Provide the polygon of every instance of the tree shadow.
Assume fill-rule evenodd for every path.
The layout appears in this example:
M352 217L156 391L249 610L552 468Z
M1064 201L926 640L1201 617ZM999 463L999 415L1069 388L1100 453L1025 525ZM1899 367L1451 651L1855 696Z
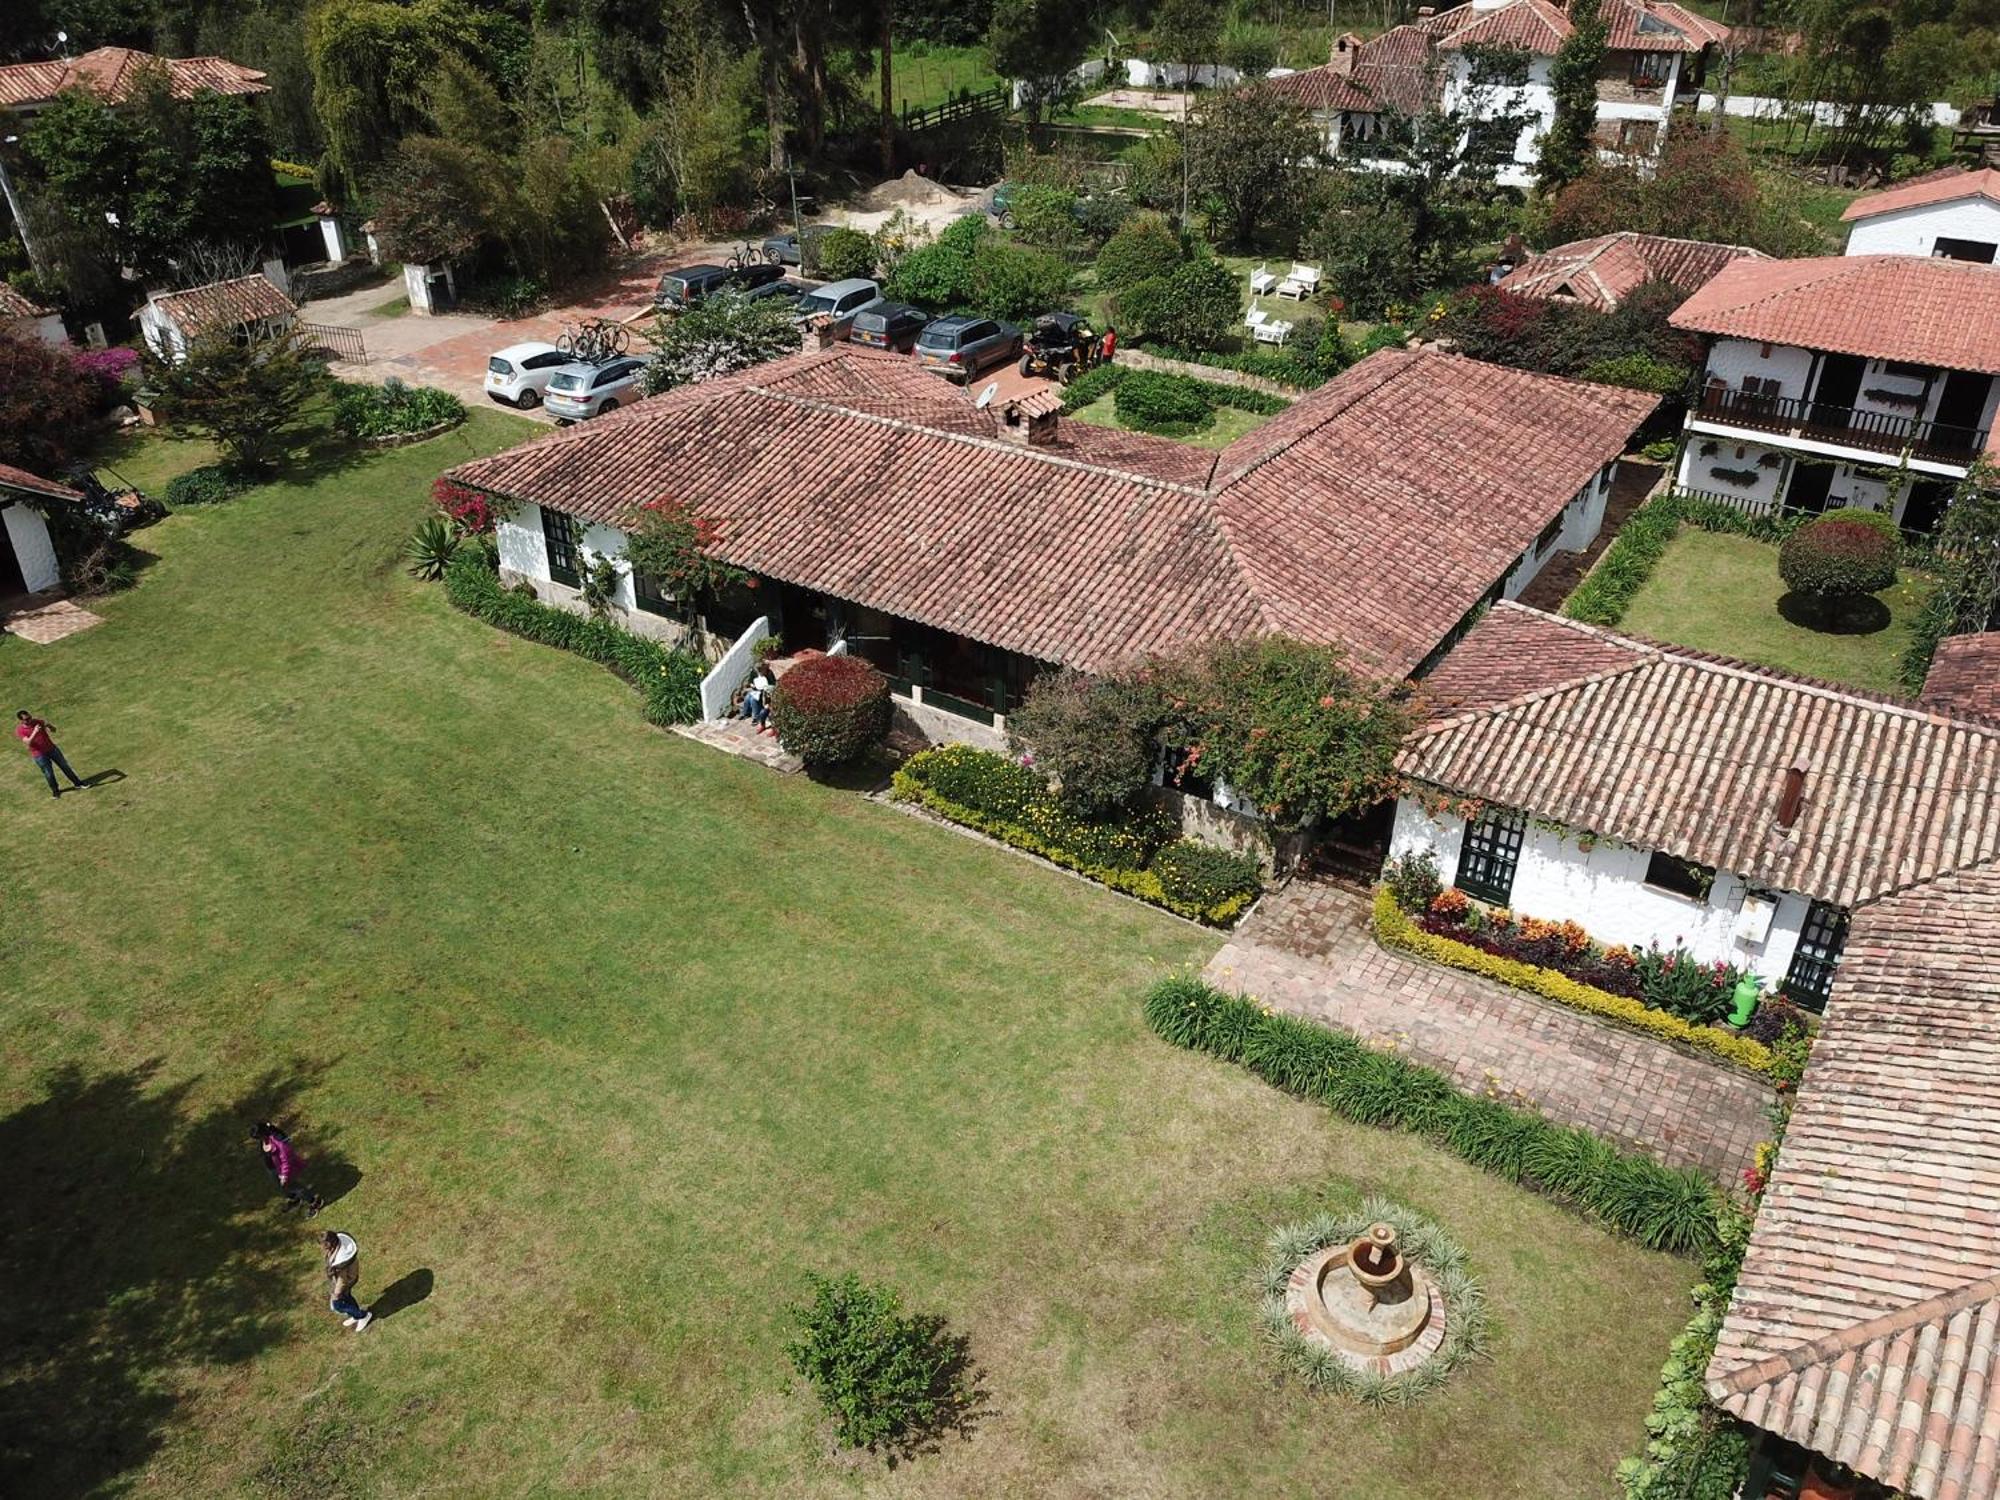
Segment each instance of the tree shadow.
M376 1320L384 1320L403 1310L421 1303L430 1296L434 1286L434 1274L429 1268L422 1268L405 1274L366 1304Z
M176 1371L241 1363L276 1344L315 1264L297 1222L274 1210L269 1181L245 1136L246 1121L279 1113L313 1082L315 1068L269 1074L239 1098L215 1108L191 1110L189 1083L156 1085L157 1063L94 1075L72 1065L45 1078L42 1096L0 1119L0 1356L0 1492L66 1500L138 1475L179 1418Z
M1780 615L1789 623L1818 633L1845 636L1863 636L1881 632L1892 623L1892 611L1883 600L1871 595L1855 596L1830 600L1788 591L1779 598L1777 605Z
M969 1334L944 1332L944 1320L934 1315L923 1320L930 1324L944 1358L937 1371L929 1394L937 1404L932 1419L879 1446L890 1469L919 1457L940 1452L947 1436L970 1442L982 1421L995 1414L983 1369L971 1362Z

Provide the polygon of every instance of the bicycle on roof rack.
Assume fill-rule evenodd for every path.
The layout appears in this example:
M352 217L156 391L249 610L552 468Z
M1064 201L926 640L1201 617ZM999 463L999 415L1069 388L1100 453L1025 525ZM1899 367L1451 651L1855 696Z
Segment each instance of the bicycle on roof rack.
M577 325L566 325L554 340L558 352L582 362L599 363L624 354L629 346L629 330L621 324L604 318L594 318Z
M737 270L763 263L767 258L764 251L756 245L746 243L741 245L725 261L726 269Z

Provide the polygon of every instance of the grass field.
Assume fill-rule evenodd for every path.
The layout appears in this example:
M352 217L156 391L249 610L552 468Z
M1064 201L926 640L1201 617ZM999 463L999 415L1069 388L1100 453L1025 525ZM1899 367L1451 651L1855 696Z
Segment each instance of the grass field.
M150 560L135 591L92 604L106 623L48 648L0 637L5 702L42 709L93 790L52 802L23 755L0 784L11 871L0 935L0 1386L0 1492L30 1496L1239 1496L1532 1499L1608 1494L1612 1463L1633 1447L1694 1268L1625 1245L1408 1137L1349 1126L1145 1030L1137 990L1153 976L1208 955L1215 937L1014 856L804 778L784 778L643 725L634 693L594 665L491 631L404 574L398 553L438 469L539 429L479 410L444 439L362 459L324 452L304 474L141 533ZM1378 1414L1309 1395L1281 1379L1255 1328L1249 1275L1272 1223L1384 1189L1441 1220L1466 1246L1494 1307L1495 1353L1422 1407ZM857 1269L968 1334L986 1395L971 1436L901 1466L838 1457L781 1352L805 1270ZM279 1213L245 1131L262 1114L291 1120L329 1210L311 1227ZM379 1324L357 1337L327 1314L312 1230L353 1232ZM146 438L117 463L154 481L203 451Z
M1854 634L1831 633L1794 622L1781 613L1779 600L1787 593L1777 573L1777 549L1771 544L1737 536L1705 532L1688 527L1671 544L1651 578L1643 585L1620 623L1621 629L1871 691L1898 693L1897 660L1910 641L1913 623L1933 585L1926 576L1905 569L1895 587L1875 597L1881 607L1865 609Z

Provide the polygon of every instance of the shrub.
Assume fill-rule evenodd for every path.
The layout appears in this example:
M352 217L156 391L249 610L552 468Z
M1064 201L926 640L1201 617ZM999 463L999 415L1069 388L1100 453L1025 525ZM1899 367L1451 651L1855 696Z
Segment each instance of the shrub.
M1420 913L1427 911L1444 891L1435 855L1430 849L1407 851L1390 862L1384 874L1384 886L1405 912Z
M1614 627L1622 618L1636 594L1650 576L1681 527L1681 513L1671 497L1663 497L1640 507L1620 530L1614 542L1563 605L1563 614L1588 623Z
M432 485L431 498L441 514L447 518L461 535L491 535L495 526L496 508L490 497L484 493L456 483L440 476Z
M1589 1133L1486 1098L1461 1095L1441 1073L1365 1047L1354 1038L1292 1016L1267 1011L1248 997L1229 995L1193 977L1177 976L1157 982L1144 998L1147 1024L1172 1043L1241 1063L1274 1086L1362 1123L1411 1129L1430 1137L1505 1179L1530 1186L1648 1247L1681 1254L1710 1252L1719 1242L1720 1196L1699 1172L1666 1166L1644 1155L1626 1154Z
M627 631L607 620L593 619L539 602L529 585L526 593L501 586L488 552L482 547L460 547L444 573L447 597L455 607L519 636L573 652L607 667L639 689L647 721L661 726L701 719L699 687L707 668L698 658Z
M351 438L370 438L419 432L442 423L463 421L464 405L453 395L438 388L410 386L393 376L380 387L348 383L337 386L334 398L333 423L335 430Z
M1160 710L1152 695L1136 684L1066 670L1042 674L1033 682L1019 707L1007 716L1010 743L1031 751L1036 769L1056 779L1063 802L1087 816L1114 813L1132 801L1150 782L1156 758L1152 735Z
M1078 196L1073 190L1052 185L1029 183L1017 188L1008 210L1014 235L1021 243L1049 250L1065 250L1079 238L1080 228L1077 217Z
M412 576L433 582L441 580L457 551L462 536L442 515L432 515L421 522L405 548Z
M1112 391L1132 370L1115 364L1099 364L1077 375L1063 390L1063 408L1069 411L1080 410Z
M1824 516L1800 528L1780 546L1778 563L1780 577L1791 591L1816 599L1827 600L1874 594L1895 584L1900 542L1893 535L1886 535L1875 523Z
M1689 372L1686 367L1666 362L1643 353L1630 353L1592 361L1578 372L1583 381L1619 386L1662 395L1670 394L1687 386Z
M1118 294L1117 309L1121 320L1133 325L1136 335L1154 341L1200 349L1218 349L1236 333L1241 299L1234 274L1218 260L1204 259L1186 262L1164 276L1136 283Z
M807 1272L812 1301L796 1310L800 1336L785 1347L793 1368L811 1384L833 1423L840 1444L865 1449L922 1436L952 1421L968 1402L972 1391L964 1337L947 1334L943 1319L935 1315L905 1315L893 1289L865 1283L852 1273L835 1280Z
M1823 513L1817 520L1850 522L1874 528L1900 549L1902 539L1900 530L1889 512L1850 507L1840 507ZM1767 454L1767 458L1778 457L1774 454Z
M1171 274L1185 258L1180 239L1164 219L1152 214L1140 214L1128 219L1103 245L1094 262L1099 286L1114 291Z
M249 482L239 471L227 464L208 464L175 476L167 482L163 494L164 501L171 511L197 506L222 503L242 492Z
M1255 859L1194 840L1180 839L1161 848L1150 865L1168 899L1185 905L1206 908L1219 907L1234 898L1254 899L1261 888L1261 868Z
M809 657L791 668L778 682L772 697L771 721L781 745L814 769L849 763L866 753L886 735L891 715L889 681L869 661L851 655Z
M877 264L877 249L872 237L851 228L839 227L830 230L813 241L817 274L829 281L873 277Z
M1052 254L990 237L977 246L970 263L970 307L988 316L1018 322L1069 305L1073 275L1067 262Z
M98 383L101 401L107 406L122 394L124 381L141 364L138 351L128 347L112 346L101 349L77 351L72 357L74 366Z
M1199 382L1184 376L1135 369L1116 385L1114 400L1117 413L1123 425L1154 433L1185 434L1213 425L1215 405Z

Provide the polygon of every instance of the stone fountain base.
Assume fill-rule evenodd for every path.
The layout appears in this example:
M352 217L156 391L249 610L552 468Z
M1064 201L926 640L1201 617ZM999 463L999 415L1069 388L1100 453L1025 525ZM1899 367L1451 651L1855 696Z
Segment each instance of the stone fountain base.
M1286 1308L1294 1327L1308 1340L1325 1347L1356 1370L1387 1376L1413 1371L1436 1355L1445 1342L1449 1313L1445 1300L1420 1268L1412 1266L1400 1295L1385 1297L1371 1296L1356 1279L1352 1267L1353 1245L1341 1242L1314 1253L1293 1269L1286 1288Z

